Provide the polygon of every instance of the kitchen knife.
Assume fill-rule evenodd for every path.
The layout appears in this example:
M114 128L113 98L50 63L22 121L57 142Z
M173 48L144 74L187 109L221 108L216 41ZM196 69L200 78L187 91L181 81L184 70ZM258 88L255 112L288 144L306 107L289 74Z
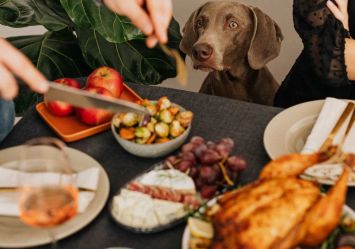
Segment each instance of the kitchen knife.
M134 112L140 114L149 114L149 112L143 107L137 104L124 100L105 96L93 93L83 90L70 87L52 82L49 82L49 90L45 95L45 99L51 101L61 101L69 103L77 107L89 108L104 109L110 111L114 113L129 112Z

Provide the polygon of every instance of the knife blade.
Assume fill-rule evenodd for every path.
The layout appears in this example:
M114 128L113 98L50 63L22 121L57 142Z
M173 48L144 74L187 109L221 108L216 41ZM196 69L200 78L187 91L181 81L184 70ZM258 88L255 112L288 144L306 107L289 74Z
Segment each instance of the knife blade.
M78 107L89 108L104 109L115 113L128 112L134 112L140 114L149 114L149 112L143 107L137 104L124 100L105 96L83 90L70 87L52 82L49 82L49 89L45 96L45 100L56 101L61 101L66 102Z

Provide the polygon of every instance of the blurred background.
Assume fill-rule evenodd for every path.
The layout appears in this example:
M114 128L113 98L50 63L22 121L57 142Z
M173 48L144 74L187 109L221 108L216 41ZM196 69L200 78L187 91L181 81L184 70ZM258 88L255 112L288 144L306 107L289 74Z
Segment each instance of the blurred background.
M264 12L274 19L278 23L282 30L284 35L284 39L281 51L280 56L268 64L270 70L278 82L281 83L293 64L300 52L302 47L301 41L294 29L292 19L292 0L244 0L240 2L259 7ZM174 6L174 15L182 28L192 12L205 2L208 2L205 0L173 0ZM0 36L5 37L24 35L41 34L45 32L44 27L31 27L15 29L0 25ZM206 75L206 73L194 70L192 67L189 59L187 59L189 74L189 83L185 90L194 91L198 91ZM167 79L161 86L176 88L182 88L175 79Z

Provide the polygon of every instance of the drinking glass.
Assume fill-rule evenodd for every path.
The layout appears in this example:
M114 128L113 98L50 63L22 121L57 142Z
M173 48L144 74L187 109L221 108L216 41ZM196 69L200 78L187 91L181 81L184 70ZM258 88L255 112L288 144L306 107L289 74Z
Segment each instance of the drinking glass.
M70 164L64 149L65 145L59 139L43 137L31 140L25 143L19 156L19 168L18 183L20 196L19 201L20 219L27 225L38 228L47 229L52 243L52 248L56 248L56 242L54 228L72 218L76 215L78 203L78 190L76 186L76 180L75 173Z

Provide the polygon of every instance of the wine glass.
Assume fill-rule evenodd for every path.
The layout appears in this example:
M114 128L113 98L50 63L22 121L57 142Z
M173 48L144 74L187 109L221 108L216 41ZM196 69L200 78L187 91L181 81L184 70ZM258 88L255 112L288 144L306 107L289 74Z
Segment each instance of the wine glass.
M71 167L67 155L64 150L65 146L60 140L54 138L44 137L31 140L25 143L19 156L19 168L18 183L20 196L19 201L20 219L27 225L38 228L47 229L52 243L52 248L56 248L56 241L54 232L54 228L75 216L77 212L78 202L78 190L76 186L76 178L74 170Z

